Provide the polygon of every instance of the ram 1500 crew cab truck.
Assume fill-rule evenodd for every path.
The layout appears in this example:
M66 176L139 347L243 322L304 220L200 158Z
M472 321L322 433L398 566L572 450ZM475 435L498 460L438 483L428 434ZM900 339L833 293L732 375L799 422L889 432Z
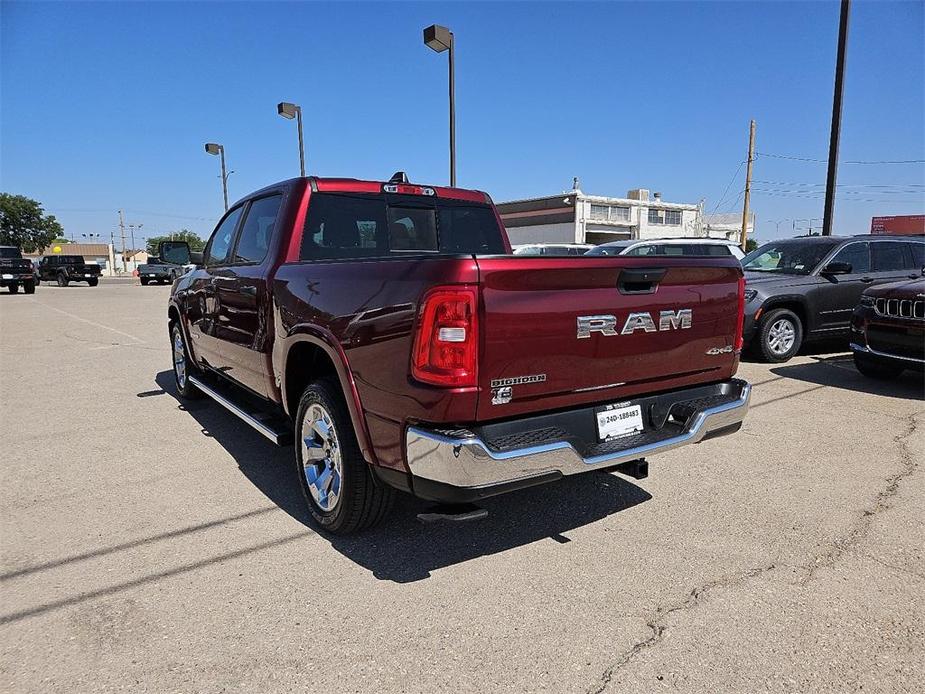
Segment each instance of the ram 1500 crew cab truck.
M750 385L735 378L741 348L744 282L740 264L734 257L515 256L489 195L477 191L410 184L399 174L387 182L307 177L273 184L236 202L220 220L201 257L191 256L185 243L164 243L160 255L171 263L195 262L197 268L174 282L167 310L176 384L182 397L210 396L278 444L293 442L299 482L313 517L332 532L350 532L381 520L397 489L437 502L465 502L591 470L611 467L739 429L749 404Z

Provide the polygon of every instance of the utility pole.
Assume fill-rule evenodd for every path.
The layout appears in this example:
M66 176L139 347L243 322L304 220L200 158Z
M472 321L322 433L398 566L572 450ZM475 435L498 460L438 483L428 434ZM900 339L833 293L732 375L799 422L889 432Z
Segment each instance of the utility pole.
M123 271L125 271L127 267L126 254L126 245L125 226L124 221L123 214L122 210L119 210L119 224L121 233L122 253L123 267Z
M824 213L822 235L830 236L832 231L837 173L844 76L850 8L850 0L841 0L841 5L838 44L831 127Z
M750 199L750 188L752 176L752 170L754 155L754 151L756 127L756 121L750 120L750 129L746 176L742 222L740 244L743 251L746 249L748 219Z

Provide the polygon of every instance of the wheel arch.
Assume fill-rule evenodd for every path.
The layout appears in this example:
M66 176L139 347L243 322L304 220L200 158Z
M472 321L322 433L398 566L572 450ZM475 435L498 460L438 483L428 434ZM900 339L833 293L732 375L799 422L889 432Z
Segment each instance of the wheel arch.
M332 335L321 328L303 325L294 328L284 340L284 346L280 353L280 362L278 372L283 410L294 420L301 395L307 385L313 381L326 376L335 377L340 385L361 451L366 461L372 464L376 462L360 398L346 356Z
M787 309L793 312L799 319L801 323L802 333L802 340L805 341L809 330L809 312L804 298L797 295L787 296L774 297L766 301L763 307L762 314L762 318L770 312L777 309Z

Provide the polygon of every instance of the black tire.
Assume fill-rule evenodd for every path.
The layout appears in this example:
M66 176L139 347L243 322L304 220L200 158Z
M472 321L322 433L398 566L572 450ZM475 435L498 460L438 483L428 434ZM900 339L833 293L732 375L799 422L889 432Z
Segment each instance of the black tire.
M10 294L14 294L18 293L19 289L19 285L17 283L13 283L8 285L8 291Z
M69 280L64 273L59 273L57 276L57 283L59 287L67 287L69 284Z
M100 283L99 282L98 278L93 278L88 280L88 284L90 287L94 287L98 285Z
M900 375L904 369L900 366L883 362L878 360L871 359L862 354L854 353L854 362L857 369L860 373L866 377L881 380L888 380L893 379Z
M34 284L35 286L39 286L41 283L40 277L36 275L34 279Z
M301 397L295 423L295 464L300 487L313 518L325 529L335 534L344 535L377 525L385 518L393 505L395 494L393 489L377 483L373 478L370 468L360 452L351 420L338 383L335 379L321 379L308 386ZM307 479L304 459L302 430L310 410L317 413L316 404L330 417L330 427L333 432L334 450L339 451L341 466L337 498L331 509L324 509L314 497ZM324 464L335 465L321 461L315 465L324 470Z
M171 359L173 363L173 372L178 393L182 398L192 400L203 398L203 393L189 381L189 375L199 373L191 361L185 337L177 321L171 321L170 328ZM184 374L182 378L177 358L178 340L184 359Z
M146 278L142 278L141 277L140 282L142 286L147 286L149 282L150 281Z
M759 356L766 362L777 363L786 362L796 355L802 345L803 327L800 318L793 312L788 309L781 308L768 311L761 319L756 341L756 345ZM792 340L789 347L785 349L787 340ZM792 335L787 339L788 331L792 331Z
M23 288L25 294L34 294L35 290L36 284L34 280L23 281Z

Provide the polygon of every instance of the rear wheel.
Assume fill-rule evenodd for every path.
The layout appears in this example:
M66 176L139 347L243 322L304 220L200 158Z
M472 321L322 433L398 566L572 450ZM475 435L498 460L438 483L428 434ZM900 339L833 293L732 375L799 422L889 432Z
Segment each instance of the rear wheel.
M10 294L13 294L18 293L19 287L18 283L13 283L8 285L8 290Z
M775 309L770 311L762 318L759 329L757 345L760 355L764 361L778 363L787 361L796 355L801 345L803 328L799 317L788 309Z
M29 294L34 294L35 290L36 282L33 280L29 280L23 282L24 293Z
M148 285L149 281L149 280L145 278L141 278L140 281L141 285L146 286Z
M185 399L197 399L202 397L202 393L189 381L190 374L195 372L195 368L191 362L183 334L179 324L175 320L171 325L170 331L175 381L179 394Z
M99 281L97 278L93 278L88 280L88 284L90 287L94 287L98 285Z
M57 283L59 287L67 287L69 283L68 279L64 273L59 273L57 276Z
M880 361L871 359L862 354L854 353L854 362L857 369L861 374L867 377L880 380L885 380L892 379L898 376L904 369L898 366Z
M337 534L347 534L378 524L386 516L394 501L394 490L376 483L369 468L360 451L352 424L338 384L331 379L323 379L310 384L303 394L299 404L295 425L297 437L296 446L296 465L301 489L314 519L327 530Z

